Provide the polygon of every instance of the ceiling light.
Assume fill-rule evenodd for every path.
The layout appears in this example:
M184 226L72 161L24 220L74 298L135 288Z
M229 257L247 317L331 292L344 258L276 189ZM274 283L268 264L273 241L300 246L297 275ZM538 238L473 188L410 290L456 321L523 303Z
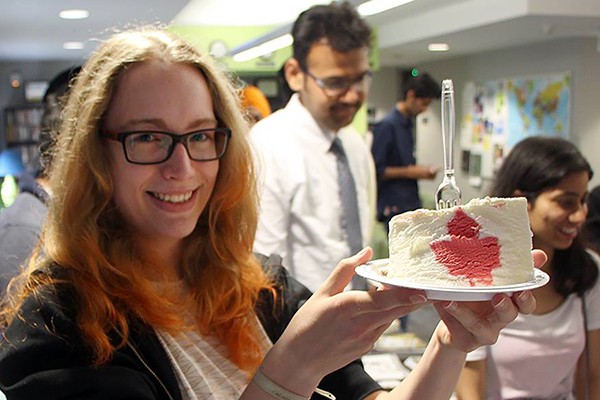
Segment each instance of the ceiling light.
M242 62L250 60L273 52L291 45L293 41L291 34L286 34L249 49L238 53L233 56L233 60L237 62Z
M449 50L449 45L445 43L432 43L427 46L428 50L432 52L444 52Z
M230 51L228 55L232 56L233 60L237 62L242 62L257 58L288 46L292 45L293 39L290 33L292 25L291 23L266 34L260 37L238 46ZM356 8L358 13L362 16L366 16L373 15L411 2L415 0L372 0L362 3Z
M358 13L362 16L368 16L380 13L387 10L409 3L415 0L371 0L359 5L357 8Z
M67 9L69 10L64 10L60 12L58 14L60 18L65 19L85 19L89 17L89 12L88 10L80 9Z
M287 24L254 39L235 47L229 51L228 56L232 57L235 62L242 62L263 56L291 45L293 41L293 39L290 33L292 25L291 24Z
M63 49L72 50L79 50L84 48L84 44L83 42L79 42L74 41L70 42L67 42L63 43Z

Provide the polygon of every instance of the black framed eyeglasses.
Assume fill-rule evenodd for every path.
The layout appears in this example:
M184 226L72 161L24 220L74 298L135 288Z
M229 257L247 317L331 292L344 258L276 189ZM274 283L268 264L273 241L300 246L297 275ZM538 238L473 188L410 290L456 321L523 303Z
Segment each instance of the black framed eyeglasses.
M147 130L130 131L111 134L105 134L105 138L121 142L125 156L128 162L135 164L158 164L164 162L170 158L176 145L180 143L184 146L190 159L196 161L209 161L220 159L225 153L228 142L231 137L231 129L218 127L199 130L180 135L170 132Z
M371 70L367 71L355 79L349 79L341 77L319 78L306 69L304 72L315 81L315 82L324 92L327 96L334 97L341 96L348 92L352 88L358 91L365 92L369 87L371 83L373 74Z

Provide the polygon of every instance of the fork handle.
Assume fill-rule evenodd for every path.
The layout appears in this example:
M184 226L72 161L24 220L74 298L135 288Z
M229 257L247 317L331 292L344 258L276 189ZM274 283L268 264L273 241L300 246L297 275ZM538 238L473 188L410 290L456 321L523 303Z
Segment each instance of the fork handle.
M453 162L454 135L455 131L455 113L454 96L453 83L451 79L446 79L442 81L441 108L442 132L444 155L444 163L445 173L454 173Z

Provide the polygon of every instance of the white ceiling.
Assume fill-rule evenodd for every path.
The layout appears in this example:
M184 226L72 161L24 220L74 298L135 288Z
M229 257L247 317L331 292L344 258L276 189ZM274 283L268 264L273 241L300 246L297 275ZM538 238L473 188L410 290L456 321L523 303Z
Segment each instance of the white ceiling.
M149 23L200 25L276 25L292 22L299 12L320 1L302 0L49 0L0 0L0 60L79 60L88 55L100 39L119 29ZM375 16L367 17L367 21L378 30L381 64L386 65L409 65L432 60L567 37L595 37L600 41L600 0L415 0L414 2ZM90 19L75 21L60 20L57 15L59 11L68 8L85 8L90 10ZM444 53L430 53L426 48L430 42L447 42L451 51ZM66 41L85 41L85 50L63 50L61 44ZM354 5L363 0L353 0Z

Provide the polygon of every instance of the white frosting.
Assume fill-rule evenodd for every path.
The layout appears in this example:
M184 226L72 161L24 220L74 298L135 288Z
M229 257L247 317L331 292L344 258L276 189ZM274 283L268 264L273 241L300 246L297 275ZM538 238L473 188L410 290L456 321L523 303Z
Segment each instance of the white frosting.
M531 254L532 239L527 210L527 202L525 198L486 198L474 199L465 205L442 210L434 210L420 209L395 216L390 222L389 245L390 263L388 277L426 284L446 286L483 286L490 285L499 286L523 283L533 279L533 266ZM478 280L471 275L469 280L467 273L476 272L471 269L476 267L465 264L459 266L465 274L457 273L451 274L450 269L439 261L432 249L432 243L445 242L455 239L449 232L447 224L454 218L459 207L466 215L474 220L480 229L475 240L493 237L497 238L500 265L491 269L491 282ZM476 258L485 258L494 253L494 248L488 251L486 247Z

